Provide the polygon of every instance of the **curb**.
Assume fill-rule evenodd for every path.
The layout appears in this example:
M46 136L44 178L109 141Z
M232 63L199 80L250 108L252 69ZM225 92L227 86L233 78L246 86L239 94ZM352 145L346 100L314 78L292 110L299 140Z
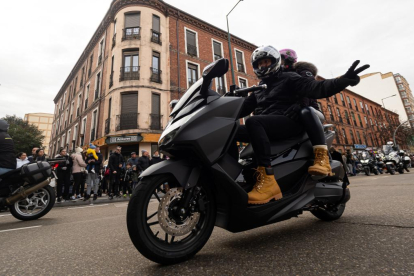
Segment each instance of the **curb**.
M106 197L106 195L103 199L102 197L94 201L92 200L92 196L89 200L83 201L83 199L74 201L70 200L60 203L58 203L56 202L53 208L66 207L75 207L77 206L90 205L92 202L94 205L112 203L124 202L128 202L129 200L129 198L115 198L111 200Z

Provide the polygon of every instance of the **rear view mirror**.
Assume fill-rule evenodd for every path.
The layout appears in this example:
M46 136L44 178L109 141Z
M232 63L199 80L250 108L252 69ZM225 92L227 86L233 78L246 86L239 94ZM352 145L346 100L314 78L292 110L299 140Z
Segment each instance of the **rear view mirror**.
M226 73L227 73L229 65L229 61L227 59L221 58L212 63L205 67L202 74L203 78L207 80L211 80L215 78L220 77Z

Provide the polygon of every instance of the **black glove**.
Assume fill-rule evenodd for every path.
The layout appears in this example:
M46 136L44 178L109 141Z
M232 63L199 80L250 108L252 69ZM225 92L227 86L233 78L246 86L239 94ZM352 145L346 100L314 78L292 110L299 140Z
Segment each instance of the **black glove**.
M292 105L284 112L284 114L285 116L295 121L297 121L299 118L299 113L301 109L302 108L300 104L296 103Z
M360 76L359 78L358 74L367 69L371 66L369 65L365 65L355 70L355 69L358 65L361 62L358 60L356 60L344 75L339 78L345 79L347 80L349 85L353 86L357 85L360 81Z

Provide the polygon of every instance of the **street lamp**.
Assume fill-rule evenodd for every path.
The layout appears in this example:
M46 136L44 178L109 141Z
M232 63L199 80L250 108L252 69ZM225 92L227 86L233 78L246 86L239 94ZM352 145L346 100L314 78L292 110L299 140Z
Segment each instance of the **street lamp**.
M396 133L399 127L400 127L404 124L410 121L408 120L406 121L405 121L398 126L395 130L393 136L394 145L398 146L397 145L396 140L395 135L396 137Z
M228 44L230 59L231 68L232 78L233 85L235 85L235 78L233 65L233 61L231 47L231 38L230 34L229 29L228 17L229 15L241 1L243 1L244 0L239 0L236 4L226 16L227 24L228 40Z
M393 95L382 99L381 98L383 105L383 106L385 110L385 106L383 100L388 98L396 96L396 94Z

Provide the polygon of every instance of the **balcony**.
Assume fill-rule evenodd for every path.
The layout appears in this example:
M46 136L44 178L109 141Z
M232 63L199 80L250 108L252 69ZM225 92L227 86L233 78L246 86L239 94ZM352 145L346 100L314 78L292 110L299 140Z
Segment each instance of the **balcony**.
M196 57L197 55L197 47L192 45L188 45L187 43L187 53L188 55Z
M112 49L115 47L116 43L116 34L114 34L112 40Z
M139 80L140 76L139 74L140 68L139 66L128 66L124 67L121 67L120 70L120 81L131 80Z
M161 38L161 33L156 31L152 29L151 28L152 33L151 38L151 42L158 43L156 44L162 45Z
M141 38L140 33L140 27L138 26L136 27L132 27L124 29L123 30L123 34L122 41L127 40L132 40L139 39Z
M105 134L108 134L110 131L110 124L111 118L107 118L105 121Z
M132 129L137 129L139 128L138 121L138 117L139 113L124 113L116 116L117 122L116 127L116 131Z
M98 58L98 64L99 66L102 62L102 54L100 54Z
M240 63L237 63L237 68L238 72L246 73L245 72L244 65Z
M151 121L150 128L150 129L155 130L161 130L162 128L161 120L162 116L163 115L157 114L150 114Z
M91 131L91 137L90 142L94 141L96 138L96 130L94 127Z
M151 72L151 76L150 80L153 82L160 83L162 83L161 76L162 71L156 68L152 67L150 68Z

